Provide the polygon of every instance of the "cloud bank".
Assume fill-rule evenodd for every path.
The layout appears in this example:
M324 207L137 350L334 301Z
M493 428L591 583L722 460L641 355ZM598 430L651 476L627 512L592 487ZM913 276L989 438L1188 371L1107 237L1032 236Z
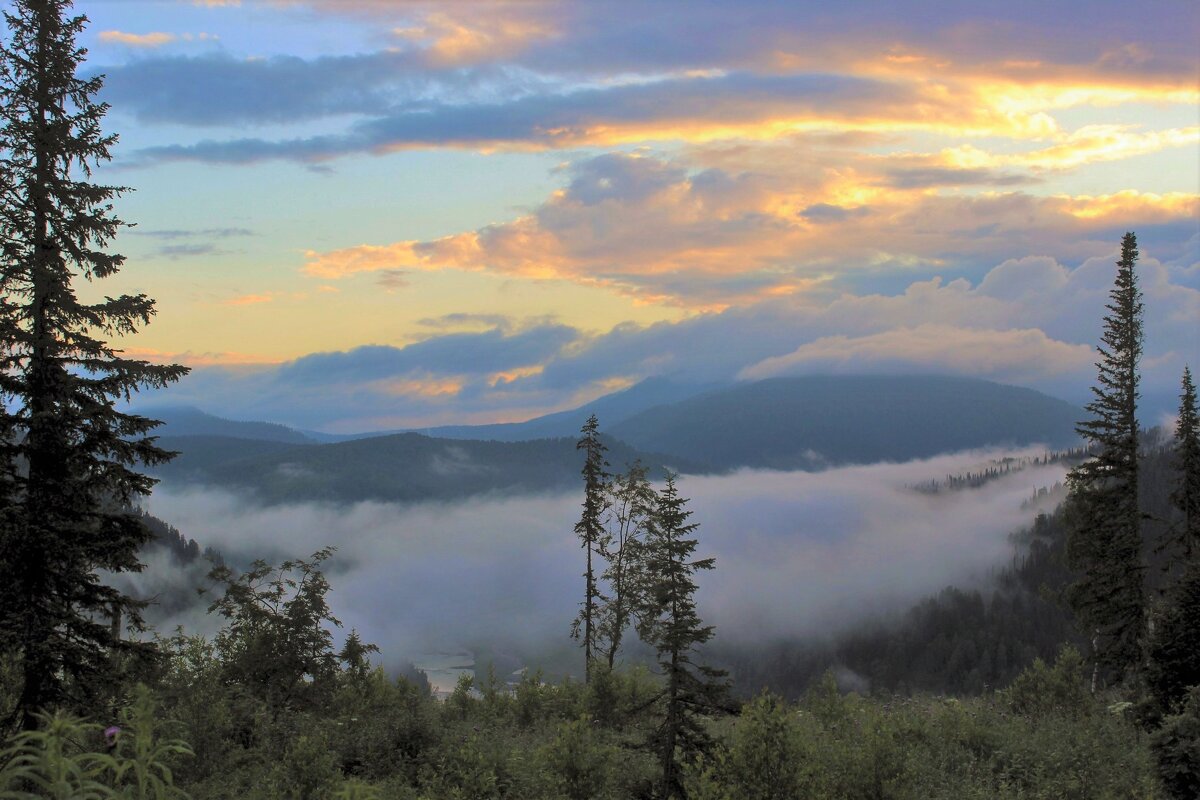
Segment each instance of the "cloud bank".
M203 366L159 397L243 419L266 419L304 428L348 432L467 422L519 421L547 411L569 408L651 376L698 384L794 374L931 372L966 375L1036 388L1075 402L1084 402L1095 377L1093 365L1117 252L1069 267L1050 257L1007 259L976 278L914 280L897 294L868 292L832 283L802 292L647 326L624 324L603 332L587 332L561 321L463 313L425 321L422 339L404 347L379 345L307 356L277 365ZM1145 255L1138 268L1147 312L1143 380L1147 396L1169 398L1150 410L1156 415L1173 404L1183 363L1200 364L1196 323L1200 316L1200 274L1185 260L1170 265Z

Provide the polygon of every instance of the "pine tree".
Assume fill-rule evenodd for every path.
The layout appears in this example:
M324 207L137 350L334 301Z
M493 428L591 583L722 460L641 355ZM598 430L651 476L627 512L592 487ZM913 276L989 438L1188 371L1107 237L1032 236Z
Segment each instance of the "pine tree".
M662 697L663 718L652 734L649 745L658 758L661 774L658 797L683 797L681 760L691 760L711 750L712 742L703 725L703 716L725 708L728 685L724 680L725 672L693 663L697 647L713 638L714 626L705 626L696 611L694 574L698 571L714 569L714 558L693 559L698 540L691 537L699 526L687 521L693 512L685 509L687 500L679 495L674 476L668 472L645 542L645 564L644 607L639 614L638 629L642 639L654 647L665 681Z
M1200 429L1195 388L1190 371L1185 367L1182 380L1180 411L1175 433L1175 455L1178 478L1170 501L1181 513L1181 524L1166 544L1171 556L1171 567L1175 577L1164 596L1161 611L1157 614L1149 646L1150 660L1147 683L1160 711L1169 712L1173 706L1184 701L1189 687L1200 685Z
M342 648L337 655L339 661L345 665L345 671L353 681L360 682L365 680L371 667L369 657L371 653L379 654L379 647L372 643L364 643L357 633L356 629L352 629L346 639Z
M575 446L586 453L582 472L585 490L582 515L574 530L586 552L585 594L580 613L572 627L572 637L581 638L585 656L585 680L590 682L593 662L597 652L598 638L599 608L603 598L599 590L595 561L599 559L606 543L606 532L603 519L608 503L606 491L608 476L604 454L608 449L599 438L597 418L593 413L581 429L581 437Z
M1197 406L1197 396L1190 369L1185 366L1181 384L1181 401L1175 435L1175 454L1178 479L1170 498L1172 503L1181 513L1182 521L1175 540L1177 555L1189 562L1200 550L1200 413Z
M1091 444L1091 456L1069 474L1071 528L1066 549L1071 567L1083 574L1068 590L1068 598L1080 619L1093 634L1096 663L1112 669L1120 677L1138 670L1143 660L1145 621L1144 571L1138 500L1138 425L1136 415L1139 376L1138 365L1142 350L1142 304L1135 269L1138 252L1134 233L1125 234L1099 349L1098 386L1092 387L1094 398L1086 407L1092 418L1077 425L1077 432Z
M646 528L654 513L656 496L649 482L647 467L636 461L625 473L614 476L609 487L612 529L606 536L607 545L602 553L609 564L602 576L610 588L610 596L601 610L600 637L604 644L608 668L612 671L626 629L639 602L638 594L642 581L644 544L643 539Z
M94 101L103 79L76 77L86 54L75 42L87 19L69 15L70 0L14 0L5 16L11 37L0 50L0 284L5 299L0 320L8 417L5 422L5 504L10 511L0 532L0 580L4 593L0 637L6 650L17 655L22 681L16 712L25 728L33 727L35 710L101 689L113 652L147 651L149 645L119 641L108 621L118 616L138 625L137 604L100 580L98 573L139 570L138 549L150 535L130 505L155 482L135 469L140 464L156 464L170 457L148 434L155 421L117 411L114 405L142 387L160 387L185 375L185 368L128 359L101 338L132 334L154 314L154 302L143 295L118 297L91 304L79 300L71 284L78 276L90 281L114 275L125 259L105 249L124 223L113 214L111 202L124 188L90 183L92 166L107 160L116 136L102 134L101 123L108 106Z

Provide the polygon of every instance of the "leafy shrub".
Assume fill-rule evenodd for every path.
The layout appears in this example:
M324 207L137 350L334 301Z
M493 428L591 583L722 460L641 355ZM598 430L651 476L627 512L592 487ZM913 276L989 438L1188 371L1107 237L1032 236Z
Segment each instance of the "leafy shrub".
M1200 796L1200 687L1192 687L1187 695L1186 701L1178 713L1165 717L1161 727L1151 735L1151 746L1157 761L1158 774L1170 796L1179 800L1192 800Z
M1078 651L1070 644L1060 649L1053 667L1049 667L1039 658L1016 678L1004 693L1009 709L1015 713L1035 717L1043 717L1050 714L1080 715L1088 712L1094 705L1085 685L1083 660Z

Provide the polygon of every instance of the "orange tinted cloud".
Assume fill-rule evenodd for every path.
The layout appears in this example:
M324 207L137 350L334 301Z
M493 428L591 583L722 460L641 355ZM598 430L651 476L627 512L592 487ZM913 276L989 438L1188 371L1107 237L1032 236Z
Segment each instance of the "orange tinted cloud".
M242 306L260 304L272 302L274 299L273 294L249 294L243 295L224 301L224 305L238 306Z
M306 273L330 280L360 272L394 269L483 271L532 279L557 279L607 287L643 299L709 310L813 289L829 278L852 271L993 263L1011 255L1014 239L1026 243L1023 251L1077 255L1081 243L1107 228L1189 221L1198 217L1200 198L1190 193L1153 194L1129 190L1100 196L1040 195L990 189L967 194L941 193L929 183L965 173L967 182L994 180L978 170L922 172L909 183L886 184L887 162L827 172L819 178L793 185L787 175L733 174L711 169L696 174L659 159L611 154L572 166L573 180L530 215L438 239L307 252Z
M154 32L143 34L137 34L114 30L100 31L99 38L102 42L120 44L133 47L146 48L156 48L175 41L178 37L174 34L163 32Z
M1140 131L1129 125L1098 125L1085 126L1071 133L1056 137L1061 141L1049 147L1017 153L993 153L969 144L963 145L943 151L941 161L948 165L967 168L1009 166L1043 169L1069 169L1092 163L1124 159L1176 147L1195 147L1200 144L1200 126L1149 131Z
M501 15L478 14L478 9L468 9L469 14L448 5L445 9L425 14L416 25L394 29L393 34L401 40L418 44L426 53L432 65L440 67L453 67L510 57L521 51L529 42L554 36L556 31L548 22L531 17L522 17L515 14Z
M391 395L425 398L434 398L457 395L463 389L464 381L460 379L435 376L410 376L381 381L370 384L373 389Z

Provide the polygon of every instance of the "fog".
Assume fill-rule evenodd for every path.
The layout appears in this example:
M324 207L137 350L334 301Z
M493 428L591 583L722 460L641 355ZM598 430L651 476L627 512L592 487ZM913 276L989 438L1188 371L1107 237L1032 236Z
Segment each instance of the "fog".
M1059 465L1032 467L991 481L983 487L930 494L911 490L912 485L983 468L994 457L1040 455L1039 450L964 453L905 463L836 468L820 472L743 471L723 476L681 476L679 486L699 524L697 557L716 556L716 571L702 574L698 600L702 617L717 626L717 638L726 644L749 644L771 638L835 633L881 611L894 610L950 584L976 583L1012 555L1008 534L1028 523L1035 512L1021 507L1037 488L1062 480L1066 469ZM213 546L234 564L305 556L328 544L339 548L325 569L332 585L330 602L336 617L382 648L384 661L391 665L416 654L488 647L533 658L569 647L568 630L582 593L584 558L572 529L580 514L581 493L483 498L451 504L403 505L373 502L344 507L314 505L254 507L226 492L158 489L145 506L202 546ZM156 561L138 581L152 587L166 580L195 581L196 571L171 573L166 561ZM216 621L196 612L170 614L158 627L182 623L191 630L212 632Z

